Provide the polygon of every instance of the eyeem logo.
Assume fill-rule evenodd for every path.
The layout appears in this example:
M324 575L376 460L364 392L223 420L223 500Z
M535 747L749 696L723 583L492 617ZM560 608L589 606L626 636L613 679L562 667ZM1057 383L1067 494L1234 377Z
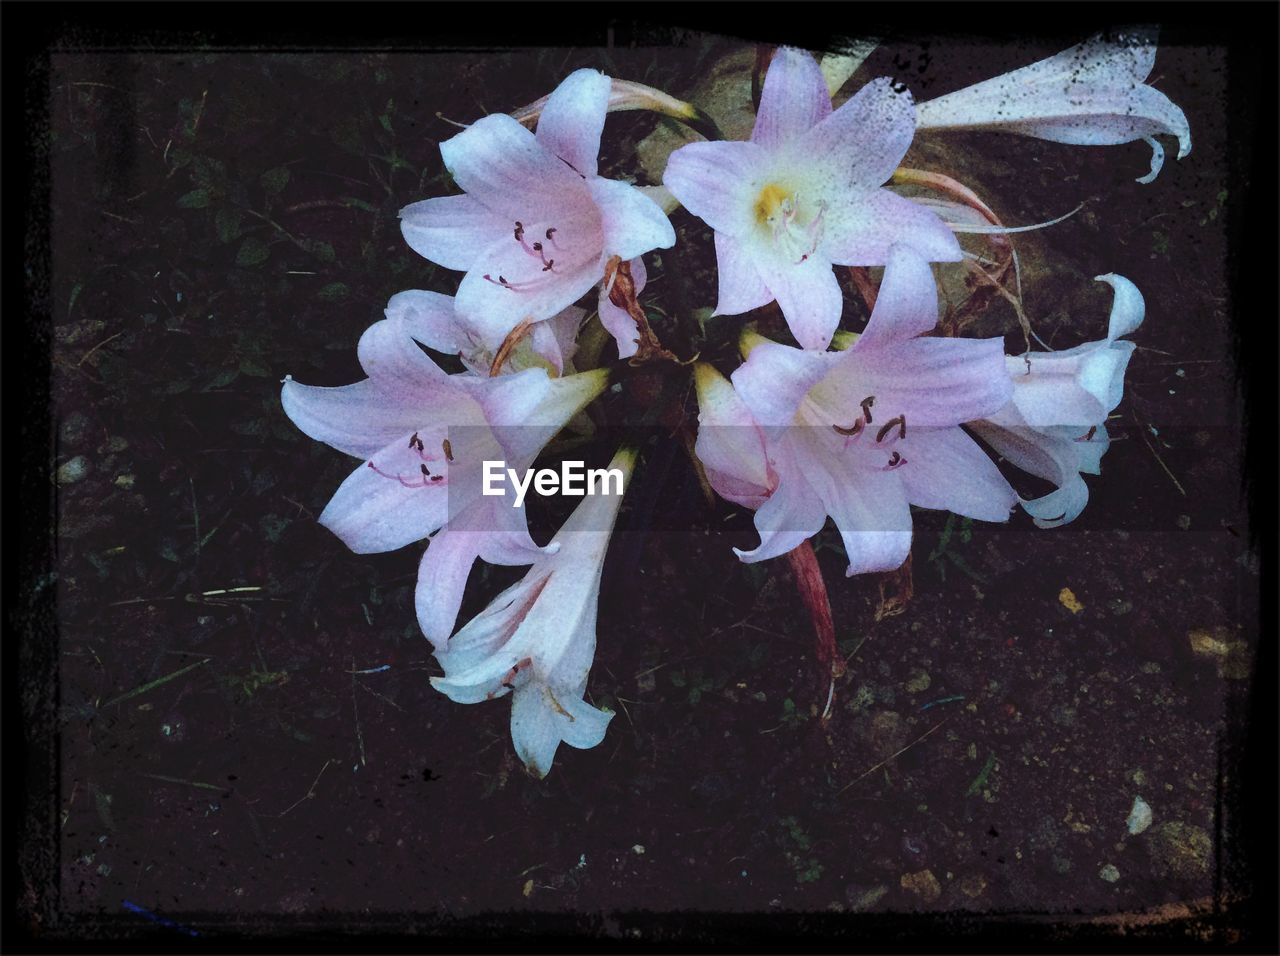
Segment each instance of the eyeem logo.
M483 465L483 478L482 493L486 496L502 496L506 494L503 484L508 481L515 492L513 507L520 508L531 485L539 495L548 496L556 494L579 497L598 494L607 495L611 494L622 495L624 486L624 472L619 468L586 469L584 461L562 461L558 472L552 468L527 469L521 477L515 469L507 468L504 461L484 460Z

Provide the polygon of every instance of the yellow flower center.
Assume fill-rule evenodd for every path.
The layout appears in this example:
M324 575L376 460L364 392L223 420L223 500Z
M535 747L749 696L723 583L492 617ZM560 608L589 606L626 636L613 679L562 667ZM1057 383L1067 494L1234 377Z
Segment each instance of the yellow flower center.
M763 188L757 198L754 208L757 220L762 225L770 225L774 222L784 203L791 198L791 194L781 186L775 183L770 183Z

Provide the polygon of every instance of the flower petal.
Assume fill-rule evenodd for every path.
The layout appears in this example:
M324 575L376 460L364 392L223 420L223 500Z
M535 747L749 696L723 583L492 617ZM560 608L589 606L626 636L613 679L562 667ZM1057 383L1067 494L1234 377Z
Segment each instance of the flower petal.
M1006 409L993 420L971 422L970 426L978 436L1000 455L1020 469L1057 485L1057 490L1038 499L1021 501L1023 507L1039 527L1055 527L1072 521L1083 511L1088 499L1088 487L1079 474L1081 451L1071 439L1045 431L1017 425L1017 414Z
M422 420L422 407L414 401L398 401L399 396L377 387L373 381L367 379L350 385L330 388L302 385L286 377L281 398L284 411L297 427L311 438L324 442L345 453L366 460L388 445L411 433Z
M432 538L420 562L415 590L415 605L418 622L423 633L437 651L444 650L455 625L467 581L474 563L479 554L479 540L475 532L453 531L446 527Z
M904 157L915 133L916 113L911 94L903 88L895 89L893 81L885 76L868 83L837 110L797 139L800 154L809 158L827 181L824 192L832 193L878 187L887 182Z
M561 740L579 749L587 749L601 742L612 714L607 714L587 704L580 697L581 691L572 695L537 681L531 681L517 688L513 696L511 723L512 740L517 754L532 775L540 779L545 777L551 769L555 753Z
M931 330L936 326L938 317L937 288L933 273L927 261L909 246L898 244L890 248L882 282L866 329L852 347L851 351L875 349L894 342L908 340Z
M448 510L447 481L437 484L420 482L419 459L411 453L406 432L400 441L386 447L375 456L376 468L367 462L356 469L340 486L318 519L320 524L330 529L353 551L360 554L390 551L422 539L438 530L446 522Z
M828 374L834 366L838 354L799 349L767 341L754 347L747 359L731 376L732 384L757 422L770 434L793 424L798 408L811 389Z
M792 333L802 348L820 350L827 348L839 323L843 307L843 294L830 264L820 257L812 256L798 263L788 262L770 254L755 260L761 278L771 294L776 299Z
M779 477L777 489L755 512L754 523L761 539L759 546L748 552L734 547L734 552L744 563L754 563L782 555L793 549L822 529L827 516L824 504L811 485L790 447L794 440L793 436L784 440L785 446L779 449L777 462Z
M712 487L724 498L753 509L760 507L776 487L777 477L768 459L763 434L747 407L728 380L706 362L694 365L699 411L695 452Z
M479 251L501 237L510 234L513 224L511 220L487 208L471 196L457 195L427 199L405 206L399 212L401 233L408 244L419 255L448 269L466 271L471 268Z
M745 235L756 226L755 201L766 184L766 166L769 155L757 144L748 142L716 141L690 143L674 151L669 158L663 177L663 183L689 212L700 218L715 230L736 237Z
M589 201L584 180L513 118L504 114L489 114L440 145L444 165L461 188L493 213L512 220L553 220L575 215Z
M611 82L609 77L596 70L579 69L564 79L548 99L537 124L536 140L571 166L582 176L589 178L596 176L600 140L608 107Z
M825 214L825 226L819 249L822 256L836 265L881 266L887 261L889 250L896 242L909 245L930 262L960 261L963 253L951 229L932 211L885 189L846 193L832 198Z
M906 462L897 470L911 504L921 507L954 512L959 515L980 520L1001 522L1007 521L1018 500L1017 494L1001 474L995 464L960 427L916 429L898 444Z
M839 529L849 561L845 576L876 571L888 571L900 567L910 552L912 534L911 516L906 494L897 472L859 468L855 474L833 473L823 466L806 470L812 486Z
M453 298L436 292L420 290L408 290L397 293L390 299L384 312L388 319L400 323L405 331L413 338L432 349L447 354L457 354L470 346L464 329L456 317Z
M714 241L717 258L718 286L718 297L714 315L735 315L750 311L773 301L774 296L762 279L746 242L734 238L723 232L714 231Z
M806 51L790 47L779 47L775 52L766 73L751 141L770 148L787 146L831 115L831 101L825 80L816 60Z
M673 227L659 206L634 186L619 181L594 178L587 183L599 210L604 239L603 248L606 257L617 255L627 261L655 249L672 247L676 240Z

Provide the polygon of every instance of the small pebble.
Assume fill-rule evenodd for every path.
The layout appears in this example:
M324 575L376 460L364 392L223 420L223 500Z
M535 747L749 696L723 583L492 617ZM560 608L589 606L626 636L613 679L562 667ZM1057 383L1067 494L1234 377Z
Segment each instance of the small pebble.
M1112 864L1107 864L1099 871L1099 876L1104 880L1110 883L1114 883L1118 881L1120 877L1120 871Z

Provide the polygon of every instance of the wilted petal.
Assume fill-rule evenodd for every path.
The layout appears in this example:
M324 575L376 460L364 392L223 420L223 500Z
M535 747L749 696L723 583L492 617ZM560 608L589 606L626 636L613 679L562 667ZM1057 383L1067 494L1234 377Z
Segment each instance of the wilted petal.
M619 359L626 359L635 355L638 349L638 333L636 322L626 310L614 304L609 297L610 288L602 284L598 299L598 313L602 324L616 341ZM642 292L647 282L647 272L641 257L630 260L629 266L636 296Z
M676 243L675 233L666 215L657 204L633 186L619 181L594 178L589 180L591 194L598 208L604 238L603 246L605 258L617 255L626 261L658 248L669 248Z
M831 102L825 79L817 62L807 51L789 47L780 47L775 52L766 73L751 141L770 148L790 145L831 114Z
M754 208L757 196L766 184L765 173L769 155L759 144L747 142L719 141L690 143L674 151L669 158L662 182L688 211L703 220L715 230L735 237L742 236L755 227L757 222Z
M887 261L889 250L896 243L907 244L930 262L960 261L962 252L953 232L935 213L912 201L883 188L839 194L833 197L825 213L825 228L819 249L822 255L835 264L865 266L883 265Z
M564 79L548 98L538 122L536 133L537 141L586 177L595 177L597 170L597 155L610 97L610 78L596 70L579 69Z
M400 210L400 226L403 237L412 249L423 257L448 269L466 271L472 267L479 252L500 237L509 234L512 227L511 221L501 214L492 211L470 196L459 195L427 199L409 205Z

